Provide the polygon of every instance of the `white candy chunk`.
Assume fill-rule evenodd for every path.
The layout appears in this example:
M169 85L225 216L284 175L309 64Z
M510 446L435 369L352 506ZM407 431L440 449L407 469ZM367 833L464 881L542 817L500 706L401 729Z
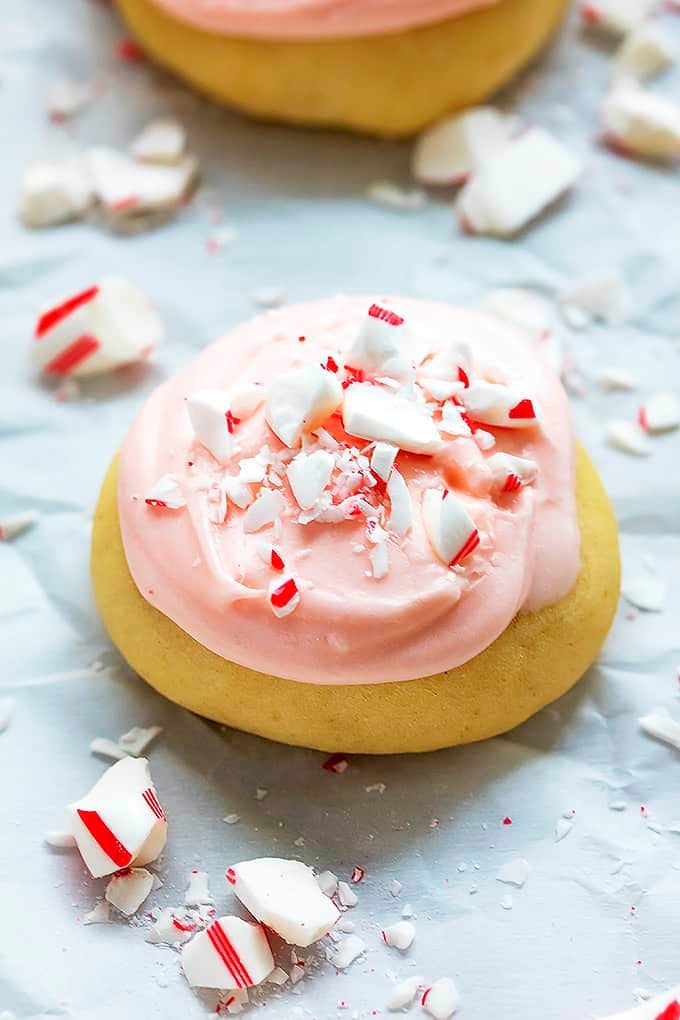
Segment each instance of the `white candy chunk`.
M418 384L423 389L436 401L442 402L461 392L464 387L463 383L457 380L448 380L424 377L418 379Z
M232 476L228 476L222 479L222 485L227 496L233 503L241 509L247 509L254 501L254 496L251 489L237 477Z
M266 465L256 457L252 458L246 458L239 461L239 471L238 480L246 484L261 483L264 479L266 475Z
M441 978L432 985L423 995L422 1004L425 1010L436 1020L447 1020L458 1009L460 1002L460 996L453 980L446 978Z
M379 580L385 577L389 572L389 553L386 541L382 540L375 543L369 553L369 558L371 565L371 571L374 579Z
M658 5L659 0L586 0L580 4L580 15L584 22L610 34L618 36L624 35L636 28L645 18L649 16Z
M659 393L647 399L640 408L639 415L639 423L646 432L653 433L659 433L676 429L680 426L680 400L674 393Z
M176 510L186 506L186 501L176 477L171 474L165 474L145 494L144 498L146 503L152 507Z
M244 420L250 417L264 401L266 395L265 388L260 384L250 383L252 384L243 384L236 387L231 391L231 409L233 416L241 420Z
M322 449L311 454L299 453L290 463L287 468L287 476L294 496L299 506L303 509L311 509L316 503L328 486L335 464L335 457Z
M601 111L601 120L604 139L627 154L636 155L652 159L667 160L680 155L680 106L666 97L646 90L632 82L628 81L614 87L604 101Z
M73 835L85 863L93 877L102 877L133 865L142 866L156 859L165 845L167 834L167 822L152 782L147 760L127 757L109 768L88 794L68 808Z
M111 878L106 888L105 895L106 900L122 913L128 916L134 915L152 890L153 882L153 876L146 868L131 868Z
M9 726L13 718L16 706L16 702L14 698L8 697L0 698L0 733L4 732Z
M48 116L55 121L62 121L67 119L79 112L88 104L91 98L90 89L82 83L68 78L63 78L55 81L49 86L46 104Z
M342 403L343 393L341 384L333 373L316 366L310 366L281 375L273 381L268 388L265 417L268 424L283 444L291 448L299 445L303 432L311 432L320 427Z
M351 965L357 958L365 952L366 946L365 942L358 936L354 934L351 934L336 944L333 950L328 951L328 958L332 965L341 970L345 969Z
M555 842L560 842L570 833L573 828L573 821L563 817L559 817L555 826Z
M616 270L595 273L576 282L560 292L560 301L562 305L583 310L593 317L610 324L622 323L630 313L630 296L624 280Z
M479 545L479 534L472 519L460 501L451 493L441 489L428 489L423 493L422 504L423 519L428 537L434 552L441 561L448 566L455 566L472 553Z
M491 449L496 445L496 440L494 435L484 430L478 428L475 432L473 437L479 449L486 452Z
M392 444L383 442L377 442L373 450L370 463L371 469L376 476L386 483L388 480L398 453L398 447Z
M637 423L624 420L615 420L607 423L605 434L606 442L615 448L634 456L648 456L651 451L649 444L643 431Z
M37 228L51 226L77 219L85 215L93 199L92 182L84 164L76 158L64 161L39 163L29 168L23 179L20 201L20 216L25 226Z
M548 302L529 291L519 288L500 288L487 294L483 302L483 307L496 317L524 330L535 343L545 340L552 329L554 320L552 309Z
M127 756L127 752L120 747L117 743L107 738L96 737L92 740L89 745L90 752L114 760L121 760Z
M173 210L183 202L193 186L197 173L197 163L193 157L184 157L176 165L166 166L141 163L115 150L102 147L89 150L86 155L87 164L92 177L95 194L109 216L113 219Z
M136 160L157 164L175 164L179 162L184 154L186 146L186 133L183 127L178 121L171 119L160 119L149 123L130 145L130 153Z
M390 502L390 511L388 521L389 529L401 537L405 536L412 528L413 519L411 499L407 485L402 475L397 469L393 469L387 484L387 492Z
M337 891L338 885L337 875L327 870L316 876L316 880L319 887L324 894L329 897L333 897Z
M440 432L447 436L458 437L469 437L473 434L470 426L462 416L461 408L452 401L446 401L442 408L442 415L439 425Z
M419 382L428 386L446 380L457 387L449 395L459 392L469 384L469 378L473 369L473 357L471 348L466 342L454 341L423 363L418 371Z
M399 379L413 373L413 365L406 349L408 342L408 331L403 317L396 312L379 304L374 303L370 306L366 317L362 322L356 338L347 356L347 364L354 369L360 369L374 375L381 374Z
M306 947L322 938L335 923L339 915L338 909L320 889L311 869L299 861L270 858L262 858L236 864L227 871L227 881L233 886L235 894L252 914L261 922L271 928L287 942L296 946Z
M652 576L643 576L624 579L621 590L624 597L627 601L640 610L650 612L662 612L665 606L666 594L666 584L662 579Z
M367 187L366 196L379 205L401 211L415 211L423 207L426 201L426 196L421 189L405 189L388 180L377 180Z
M504 453L497 453L488 458L487 465L491 472L493 480L493 489L498 492L510 492L515 491L535 480L537 472L537 465L534 461Z
M147 728L135 726L119 737L118 743L122 750L131 755L138 757L143 754L155 739L163 732L162 727L156 725Z
M465 185L458 199L458 209L465 228L473 232L508 237L518 232L574 185L581 172L581 163L568 149L542 129L532 128L507 145L501 152L485 164Z
M518 858L508 862L501 867L495 879L503 884L510 884L518 888L523 887L529 877L530 871L529 863L524 858Z
M275 964L263 926L232 916L225 916L214 921L183 947L181 957L184 974L192 987L224 989L239 989L251 987L262 983L272 972Z
M368 383L354 383L346 390L343 411L343 422L345 430L351 435L365 439L391 443L408 452L426 454L435 453L441 446L441 440L437 429L430 417L412 401Z
M181 908L165 908L160 913L149 931L146 941L154 943L160 943L172 945L178 945L187 941L192 935L196 929L196 924L192 921L180 921L175 917L175 913L182 913Z
M661 26L651 23L643 23L628 34L615 55L615 74L620 75L629 75L638 80L642 80L652 77L677 58L673 41Z
M680 723L672 717L666 707L660 707L655 709L647 715L639 719L639 725L642 731L656 739L668 744L680 751Z
M0 517L0 541L12 539L31 527L39 520L40 515L38 511L33 510L29 510L14 514L4 517Z
M196 439L222 464L226 464L232 456L234 446L233 433L234 425L231 407L231 396L228 392L220 390L201 390L188 396L186 402L187 410Z
M290 576L285 578L277 578L271 581L269 586L268 599L270 607L277 618L283 618L288 616L299 606L301 598L296 581Z
M341 881L338 884L338 899L342 906L349 908L356 906L359 900L358 896L347 882Z
M144 292L123 278L110 276L44 312L39 319L34 333L33 362L45 375L82 377L103 373L146 358L162 339L163 328L160 318Z
M68 849L76 847L76 841L71 833L60 830L48 830L45 834L44 838L46 843L50 846L57 849Z
M105 899L97 904L90 912L83 917L83 924L88 925L93 924L110 923L110 905Z
M192 870L189 875L188 884L184 899L185 906L191 906L210 905L214 904L214 899L211 894L209 888L209 877L206 872L198 870Z
M412 159L412 173L420 183L430 186L446 186L460 183L503 149L510 139L513 128L512 120L493 107L476 107L462 114L444 119L422 133L416 141Z
M386 945L404 951L408 949L412 943L415 937L415 927L410 921L400 921L381 930L381 936Z
M605 1020L675 1020L680 1014L680 985L652 998L648 998L634 1008L609 1015Z
M635 380L632 374L628 371L613 365L604 367L597 373L597 380L599 384L604 390L611 391L622 390L626 391L635 389Z
M474 420L483 424L499 426L507 428L524 428L538 424L538 416L534 402L511 387L501 384L479 380L463 391L460 397L468 413Z
M289 975L282 968L277 966L266 979L268 983L278 986L283 986L289 981Z
M415 976L397 983L391 989L387 1002L387 1008L392 1011L403 1009L411 1005L419 990L423 983L423 978L419 976Z
M258 497L248 508L243 518L243 530L247 533L254 533L266 526L273 524L280 516L285 506L285 501L281 493L266 489L262 489Z
M401 893L402 887L402 883L398 880L394 879L390 881L389 888L391 894L396 897ZM384 792L384 789L380 789L385 785L383 784L378 784L378 792Z

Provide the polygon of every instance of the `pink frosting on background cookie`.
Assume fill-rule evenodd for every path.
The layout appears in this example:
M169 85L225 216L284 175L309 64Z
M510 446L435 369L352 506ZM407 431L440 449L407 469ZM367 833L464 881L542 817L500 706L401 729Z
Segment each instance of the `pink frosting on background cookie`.
M277 39L317 39L385 34L405 30L462 15L476 9L493 5L500 0L155 0L156 4L174 17L211 32L238 36Z
M284 477L280 536L273 536L271 527L251 535L243 529L244 511L230 502L225 522L215 525L207 491L210 483L238 473L238 460L256 456L265 443L274 453L286 450L266 424L263 405L235 429L233 462L222 467L195 438L184 401L197 391L259 382L266 386L292 369L326 362L329 356L341 367L371 304L370 299L339 298L275 311L244 324L202 352L190 366L156 390L141 411L124 444L120 460L119 507L122 536L132 576L144 597L203 645L227 659L262 672L311 683L381 683L431 675L459 665L488 647L519 612L558 602L572 587L579 571L579 542L574 489L574 442L567 398L558 379L535 346L513 327L479 312L416 300L384 299L427 339L428 351L444 350L452 341L466 341L474 353L476 378L504 381L533 398L540 410L540 427L510 429L485 426L496 438L496 446L483 452L472 437L447 438L438 452L429 456L398 452L396 465L409 487L414 525L405 538L389 537L389 571L378 580L370 569L365 516L336 523L298 523L300 510ZM480 531L480 546L453 570L435 556L421 513L425 489L447 488L462 502ZM262 543L273 543L299 586L300 600L294 612L278 619L267 600L273 569L262 558ZM527 458L536 464L536 479L513 492L494 494L488 459L499 452ZM150 507L143 499L168 472L176 478L187 505L175 510ZM367 442L345 436L339 416L325 426L341 440L365 449Z

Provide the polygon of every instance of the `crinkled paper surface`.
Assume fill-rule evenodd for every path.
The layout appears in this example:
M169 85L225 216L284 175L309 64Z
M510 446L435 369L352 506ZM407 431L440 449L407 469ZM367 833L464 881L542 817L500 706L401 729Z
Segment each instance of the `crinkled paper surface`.
M220 913L233 908L223 873L234 860L261 855L296 856L347 879L355 864L367 869L352 916L369 952L339 977L325 962L300 984L266 996L268 1016L333 1017L340 999L360 1017L383 1016L391 976L455 977L468 1020L578 1020L632 1006L636 988L654 992L680 981L680 762L677 752L639 733L637 718L662 705L679 718L680 432L653 440L650 458L631 458L604 445L604 421L633 415L643 394L680 386L679 173L620 160L595 146L596 109L611 68L606 48L583 40L573 20L557 46L503 98L508 107L555 131L584 156L587 172L573 197L513 244L459 236L448 196L436 196L420 211L401 213L369 203L364 189L379 178L409 186L408 145L260 125L216 109L145 65L121 64L115 46L123 31L111 7L86 0L4 0L0 7L0 122L3 126L0 271L0 512L40 509L40 524L0 549L0 695L16 698L16 716L0 740L0 1006L23 1018L62 1016L82 1020L187 1020L208 1015L216 1001L186 987L175 952L145 943L144 928L120 919L107 925L82 925L106 884L87 878L76 854L43 845L44 831L62 826L62 806L86 792L105 766L87 751L93 736L116 737L133 725L161 724L165 730L150 752L153 775L171 823L168 847L158 869L164 883L143 909L179 904L190 868L207 869ZM513 733L485 744L426 756L352 760L343 775L322 770L323 756L212 728L156 696L122 663L97 621L88 580L88 545L92 511L106 467L146 393L222 331L254 312L253 291L282 286L290 302L345 292L394 292L473 303L489 288L520 284L546 293L579 275L613 266L624 274L633 296L633 316L624 326L563 333L588 392L573 401L578 431L602 472L619 518L625 574L655 571L669 584L665 611L644 614L623 603L602 657L573 692ZM211 195L185 209L173 223L152 232L122 239L86 223L33 234L18 226L14 212L21 173L30 161L94 142L124 146L151 117L169 113L185 121ZM151 367L88 383L78 399L61 403L32 376L26 356L38 308L111 272L129 275L152 295L167 326L167 341ZM48 84L64 73L105 84L103 94L69 125L50 124L43 108ZM378 928L397 919L406 901L415 912L416 941L405 956L382 945ZM639 385L635 393L606 395L591 380L599 365L627 367ZM500 866L518 856L532 868L526 886L516 890L495 881ZM238 236L214 254L207 252L215 206ZM574 827L556 843L556 820L572 809ZM678 94L678 72L654 86ZM680 43L680 18L665 18ZM399 898L388 891L392 878L404 884Z

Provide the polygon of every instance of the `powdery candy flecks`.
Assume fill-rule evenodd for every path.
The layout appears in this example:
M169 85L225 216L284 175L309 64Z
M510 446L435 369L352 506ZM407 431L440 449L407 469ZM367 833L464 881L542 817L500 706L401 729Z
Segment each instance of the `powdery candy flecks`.
M234 916L227 916L216 919L182 948L182 967L189 984L193 987L224 989L241 989L254 986L264 981L274 969L274 961L265 931L261 924L256 924Z
M151 778L148 763L145 759L128 757L111 766L85 797L69 806L68 811L73 834L82 857L93 878L108 875L133 865L142 866L156 859L165 845L167 834L167 820L157 797Z
M72 376L82 377L107 372L124 365L147 358L161 340L163 333L161 320L145 294L137 287L123 278L110 276L51 307L41 315L35 329L33 349L33 362L44 374L57 377Z
M238 898L259 921L271 928L287 942L295 946L306 947L322 938L335 923L339 915L338 909L321 890L311 869L299 861L274 858L262 858L236 864L228 869L226 877Z

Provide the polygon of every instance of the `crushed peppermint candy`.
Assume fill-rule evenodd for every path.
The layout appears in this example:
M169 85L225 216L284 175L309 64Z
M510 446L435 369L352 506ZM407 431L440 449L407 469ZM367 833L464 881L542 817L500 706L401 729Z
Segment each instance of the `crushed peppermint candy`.
M676 159L680 156L680 105L665 96L652 92L627 78L615 84L603 102L601 109L602 139L615 151L623 155L661 161Z
M426 194L420 189L405 189L388 180L377 180L369 185L366 191L367 198L381 206L399 211L412 212L420 209L426 204Z
M204 931L198 933L182 949L182 968L191 987L225 989L245 989L264 982L274 969L275 964L264 927L234 916L225 916L214 920Z
M386 945L404 951L410 947L414 940L416 932L415 927L410 921L402 920L381 930L381 936Z
M680 722L673 718L667 708L659 707L639 719L639 725L641 730L648 735L675 748L680 750Z
M605 431L605 439L609 445L632 456L648 456L651 452L651 448L644 432L638 423L624 420L614 420L607 423Z
M117 874L113 875L106 888L105 895L106 900L120 912L127 916L134 915L153 889L153 875L145 868L127 868Z
M151 508L160 509L178 510L186 506L186 500L182 493L178 479L173 474L166 474L147 492L144 498L145 503Z
M424 979L419 976L413 976L402 981L395 983L390 991L387 1002L387 1009L391 1011L401 1010L410 1006L413 1002L420 989L422 988Z
M246 534L256 532L275 523L279 518L285 507L285 501L282 495L278 492L267 489L262 489L259 495L246 511L243 518L243 529Z
M146 126L130 145L130 154L137 160L154 164L165 164L174 165L180 162L185 153L186 147L186 131L178 121L167 118L153 121Z
M340 774L344 773L348 767L348 762L345 756L339 753L335 753L328 758L323 762L322 767L325 770Z
M284 618L296 610L301 601L300 594L296 581L291 577L281 580L277 579L270 582L268 600L273 613L277 618Z
M580 17L585 25L615 36L623 36L632 31L648 17L658 5L658 0L583 0L579 6Z
M665 606L667 586L663 579L648 575L625 578L621 590L623 597L636 608L646 612L662 612Z
M187 889L184 896L184 902L185 906L213 905L215 901L209 890L209 877L206 872L198 870L192 870L189 875Z
M656 394L646 399L639 409L638 421L642 429L648 433L659 433L673 430L680 427L680 398L673 393L665 392Z
M524 858L518 858L508 862L501 867L495 879L503 884L510 884L518 888L523 887L529 877L530 871L529 863Z
M463 113L440 121L421 134L417 140L412 157L412 173L416 180L427 186L448 186L460 184L502 150L510 141L515 126L512 119L493 107L485 106L470 109Z
M28 510L0 518L0 541L6 541L11 540L30 528L39 520L40 516L39 512L35 510Z
M25 173L22 182L19 204L19 215L25 226L32 228L46 228L84 217L94 200L94 194L91 179L83 162L75 158L58 161L42 162L32 165Z
M479 533L472 519L458 498L446 489L428 489L423 493L422 506L423 518L427 534L434 552L443 563L451 567L456 566L473 553L480 543Z
M453 980L449 978L441 978L424 991L421 1000L422 1007L436 1020L447 1020L458 1008L460 1004L460 996Z
M327 955L330 963L339 970L343 970L350 966L355 960L365 952L366 948L366 943L357 934L350 934L337 943L334 949L327 949Z
M337 893L338 899L341 905L346 908L351 908L357 905L359 898L349 884L343 881L339 881Z
M614 58L614 73L618 76L631 76L639 81L653 77L676 59L676 49L670 36L662 26L654 23L643 22L626 35Z

